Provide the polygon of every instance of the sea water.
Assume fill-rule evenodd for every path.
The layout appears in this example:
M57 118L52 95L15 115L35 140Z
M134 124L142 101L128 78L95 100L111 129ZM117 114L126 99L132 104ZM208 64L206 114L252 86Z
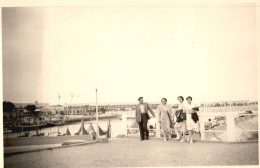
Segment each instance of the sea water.
M61 134L65 134L67 129L68 128L72 136L80 129L82 122L75 122L77 123L73 123L66 125L57 126L39 129L38 128L38 133L44 133L44 136L57 136L58 132L58 130ZM111 129L111 136L114 137L115 137L120 134L124 134L124 129L122 120L116 119L114 119L110 121ZM99 119L98 124L103 131L107 131L109 122L108 120L100 120ZM91 122L90 121L85 121L84 123L84 127L87 131L88 127L89 129L90 123L92 123L94 129L96 130L96 124L95 120ZM21 135L24 135L24 132L19 132L21 133L10 133L8 134L8 138L12 138L17 137ZM133 123L132 119L127 121L128 126L132 125ZM36 131L34 130L29 132L32 134L30 135L36 135Z

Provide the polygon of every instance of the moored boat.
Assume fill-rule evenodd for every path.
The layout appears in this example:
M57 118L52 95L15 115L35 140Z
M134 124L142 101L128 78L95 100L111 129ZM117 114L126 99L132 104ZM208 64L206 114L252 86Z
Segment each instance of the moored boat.
M12 133L22 132L25 131L29 131L37 129L35 128L38 126L39 129L43 128L47 125L45 124L41 124L37 125L37 126L34 124L32 125L19 125L11 127Z

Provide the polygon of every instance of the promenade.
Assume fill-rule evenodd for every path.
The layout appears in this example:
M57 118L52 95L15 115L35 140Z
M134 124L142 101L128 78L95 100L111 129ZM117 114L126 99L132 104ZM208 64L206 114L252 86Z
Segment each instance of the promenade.
M77 146L62 148L58 148L51 150L42 150L37 152L33 152L13 155L5 157L4 160L5 167L65 167L74 167L78 168L83 167L144 167L179 166L224 166L247 165L259 165L258 146L258 142L236 143L204 142L200 141L196 141L192 144L186 143L181 143L172 138L170 141L165 142L161 139L153 138L147 141L141 141L137 138L123 138L121 139L116 139L112 140L107 143L97 143L81 146Z

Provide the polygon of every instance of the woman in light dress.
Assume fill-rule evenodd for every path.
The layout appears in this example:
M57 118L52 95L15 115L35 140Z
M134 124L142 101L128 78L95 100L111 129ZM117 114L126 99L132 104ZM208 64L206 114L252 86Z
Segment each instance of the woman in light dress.
M185 110L187 115L186 118L187 118L186 121L186 127L189 133L189 139L190 143L193 143L192 134L193 131L198 132L199 130L199 122L195 123L195 122L192 118L192 113L196 113L196 111L192 109L197 106L193 105L195 104L192 104L192 98L193 97L189 96L186 98L187 104L185 106Z
M179 142L184 142L185 140L186 124L186 120L181 121L177 121L177 117L176 120L175 127L175 131L177 135L177 140L183 139ZM184 100L183 96L178 96L178 98L177 98L179 102L179 103L178 107L176 111L181 110L182 110L184 114L185 112ZM181 139L181 135L182 133L182 137Z
M160 104L157 108L158 116L158 121L161 125L161 128L163 132L164 136L164 141L167 141L169 137L170 129L170 120L171 116L170 116L172 112L171 110L171 106L167 104L167 100L166 98L162 98L161 101L161 106Z

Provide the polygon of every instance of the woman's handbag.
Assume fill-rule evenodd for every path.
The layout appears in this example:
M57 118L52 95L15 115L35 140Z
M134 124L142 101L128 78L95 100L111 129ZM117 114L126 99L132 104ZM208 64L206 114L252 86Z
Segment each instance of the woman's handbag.
M183 121L184 120L186 120L186 113L183 113L183 110L180 115L180 119Z
M178 109L175 113L176 117L177 120L175 121L178 122L178 123L184 121L182 120L186 120L186 113L183 113L183 111L181 108L179 111Z
M199 107L196 107L192 108L192 110L197 111L199 111Z
M191 117L196 124L197 122L198 120L199 122L199 118L197 114L198 113L193 113L192 112Z
M199 116L198 118L197 112L196 113L192 113L191 116L191 117L196 124L198 120L199 122ZM191 109L194 111L199 111L199 107L195 107Z

